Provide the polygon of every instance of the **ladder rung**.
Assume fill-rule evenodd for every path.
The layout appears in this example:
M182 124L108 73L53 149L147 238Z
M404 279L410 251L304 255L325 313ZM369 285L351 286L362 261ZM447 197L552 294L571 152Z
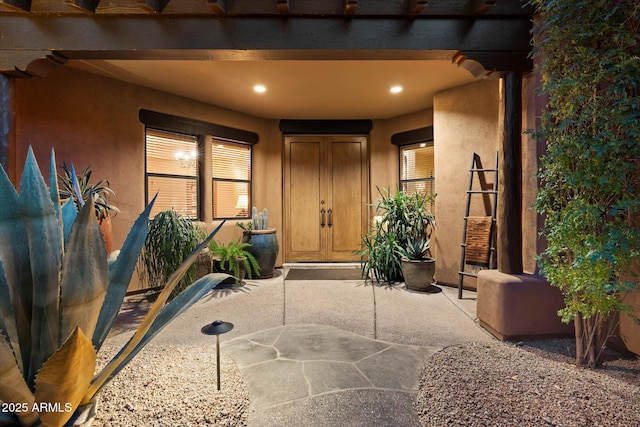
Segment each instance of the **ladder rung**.
M457 273L464 276L477 277L477 274L471 273L460 271Z
M468 171L473 172L498 172L498 170L496 169L471 169Z
M492 218L491 221L495 223L496 222L496 218ZM468 221L469 217L464 217L464 220L467 221Z
M469 190L468 189L467 194L497 194L497 191L491 190L481 190L483 191L477 190Z

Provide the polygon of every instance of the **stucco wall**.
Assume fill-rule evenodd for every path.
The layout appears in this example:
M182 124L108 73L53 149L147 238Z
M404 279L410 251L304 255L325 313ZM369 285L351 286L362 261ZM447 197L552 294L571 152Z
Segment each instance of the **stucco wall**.
M111 201L122 210L113 220L113 248L120 248L130 227L144 207L144 126L138 119L138 110L145 109L230 126L258 133L260 139L254 150L254 202L261 207L269 208L273 225L282 230L281 212L280 155L280 138L276 123L146 88L129 84L68 68L61 68L53 71L44 78L16 79L16 135L17 142L16 159L20 174L27 150L31 144L47 179L49 152L55 147L57 163L72 162L79 170L91 164L93 172L92 180L108 179L116 195ZM242 235L233 221L229 221L218 236L219 241L227 241ZM208 227L212 227L211 209L204 209L210 214L206 220Z
M497 80L484 80L437 93L434 99L434 136L436 179L436 215L437 227L434 245L436 250L436 278L439 283L457 285L460 257L460 246L463 229L469 173L473 152L479 153L484 167L491 168L495 166L496 151L498 147L499 86ZM472 206L471 215L485 215L487 211L484 198L478 196ZM465 278L465 286L475 287L475 278ZM486 174L488 185L493 183L493 175Z
M16 162L21 168L28 146L32 145L41 164L46 164L51 147L55 147L58 163L73 161L79 169L91 164L95 179L108 179L117 196L112 201L123 211L113 219L115 249L121 245L131 225L144 206L144 125L138 121L138 110L144 109L211 122L256 132L260 139L254 149L253 166L253 205L269 208L271 225L277 229L282 243L283 222L282 151L283 139L278 127L278 120L267 120L68 68L61 68L51 72L46 78L16 80ZM375 120L369 138L369 198L372 203L378 199L377 187L395 189L399 181L398 147L391 144L392 134L427 126L434 125L438 227L433 244L433 252L437 259L437 278L440 283L457 284L460 246L469 167L472 152L480 153L486 167L493 167L498 143L498 81L486 80L437 93L433 108L386 120ZM525 212L525 240L529 236L529 242L525 244L529 251L528 261L533 259L538 245L535 232L537 218L530 210ZM537 150L525 159L526 186L535 188L534 171L538 155ZM239 238L240 232L232 220L217 237L222 241ZM479 203L473 210L484 211L484 203ZM525 87L533 92L533 84L526 80ZM524 203L530 203L535 194L533 190ZM210 208L205 219L211 228ZM535 116L528 115L524 121L535 121ZM282 264L284 258L281 250L278 265ZM464 283L473 285L475 280L469 279ZM535 263L528 262L529 268L535 268Z
M417 112L385 120L374 120L370 136L369 154L370 160L370 199L374 204L379 198L379 194L377 188L384 189L389 188L394 192L399 184L399 148L391 143L391 139L394 134L433 125L433 109L426 109Z

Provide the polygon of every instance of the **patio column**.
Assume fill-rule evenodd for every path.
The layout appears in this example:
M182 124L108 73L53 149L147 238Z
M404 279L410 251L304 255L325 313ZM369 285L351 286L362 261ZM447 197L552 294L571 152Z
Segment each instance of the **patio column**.
M15 117L13 97L13 78L0 73L0 163L10 177L8 178L13 178L13 173L10 153L14 139L14 119Z
M521 150L522 118L522 74L518 72L508 72L501 78L500 91L501 100L500 105L500 116L502 128L500 146L499 182L498 189L497 222L497 237L496 242L498 271L507 274L523 274L522 247L522 167Z

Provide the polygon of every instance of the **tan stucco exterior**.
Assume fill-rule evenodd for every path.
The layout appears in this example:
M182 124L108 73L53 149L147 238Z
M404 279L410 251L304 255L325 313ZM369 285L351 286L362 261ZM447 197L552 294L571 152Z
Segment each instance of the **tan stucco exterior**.
M260 141L254 146L253 163L253 205L269 208L271 226L276 228L282 243L284 229L283 206L283 139L278 120L264 119L64 67L48 73L46 78L16 80L16 106L17 164L22 165L28 146L32 145L41 164L46 162L51 148L55 148L58 163L71 161L80 169L91 164L95 179L108 179L117 196L112 201L123 211L113 219L115 248L120 247L132 223L144 207L144 125L138 120L138 110L144 109L233 127L257 133ZM438 227L432 248L438 261L437 280L445 284L456 284L469 164L472 152L478 152L487 166L493 165L498 144L498 80L484 80L438 93L433 108L385 120L374 120L369 137L369 200L373 203L378 197L377 188L397 188L399 176L399 150L390 140L395 133L433 125L434 131ZM240 231L231 220L218 235L219 240L226 241L240 237ZM205 207L203 220L210 228L213 224L210 207ZM205 176L203 192L210 195L210 180ZM286 259L281 251L276 265L281 265Z

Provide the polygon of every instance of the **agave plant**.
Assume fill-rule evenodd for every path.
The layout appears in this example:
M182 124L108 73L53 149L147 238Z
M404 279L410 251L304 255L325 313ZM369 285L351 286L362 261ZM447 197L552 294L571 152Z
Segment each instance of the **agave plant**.
M169 279L163 291L126 345L101 371L96 373L96 356L117 316L147 234L148 220L153 201L137 219L127 237L117 258L109 263L95 216L92 198L78 211L72 201L60 206L55 169L55 157L52 151L50 166L50 189L45 182L30 148L18 192L0 167L0 270L0 400L3 404L0 420L1 425L46 426L72 425L87 408L93 407L98 392L170 321L185 310L229 275L211 274L199 279L169 303L168 296L201 250L207 245L222 224L201 243Z
M399 247L399 251L402 257L409 260L420 260L424 258L430 250L430 240L421 237L417 238L411 238L406 242L405 246Z

